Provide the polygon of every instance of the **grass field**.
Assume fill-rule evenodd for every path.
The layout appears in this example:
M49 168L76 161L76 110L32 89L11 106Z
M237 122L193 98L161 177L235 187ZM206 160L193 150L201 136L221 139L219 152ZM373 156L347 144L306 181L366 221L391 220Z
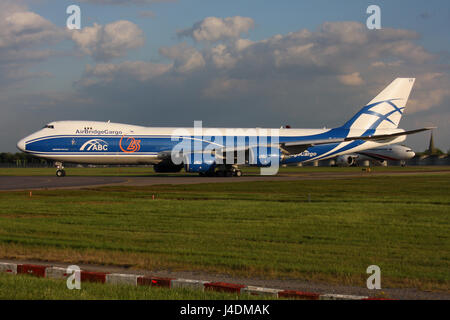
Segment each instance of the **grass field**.
M186 185L169 185L142 187L108 187L73 190L35 191L30 198L28 192L0 192L0 258L26 259L128 266L133 268L169 270L198 270L250 277L303 279L364 286L367 278L366 269L372 263L381 267L383 285L393 287L413 287L429 290L450 290L450 173L438 175L368 177L338 180L272 181Z
M228 293L214 292L210 291L204 292L197 290L191 290L182 288L169 290L164 288L141 286L136 287L128 285L119 285L92 283L81 283L81 290L67 290L66 281L61 280L38 278L26 275L13 275L0 273L0 299L7 299L30 300L34 299L45 300L55 300L62 299L66 300L79 299L88 300L93 299L97 300L101 299L110 300L226 300L234 300L238 299L245 300L258 299L258 297L247 295L237 295Z

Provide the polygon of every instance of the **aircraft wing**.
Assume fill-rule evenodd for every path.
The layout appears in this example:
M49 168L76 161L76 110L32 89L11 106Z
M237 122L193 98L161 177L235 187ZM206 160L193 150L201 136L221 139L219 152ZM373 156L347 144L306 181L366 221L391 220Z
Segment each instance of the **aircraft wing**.
M310 147L317 145L335 143L343 142L346 141L342 138L336 139L338 138L333 138L335 139L327 139L303 141L297 141L282 143L280 145L281 150L286 154L296 154L301 153L306 150Z
M377 135L361 137L353 137L345 138L345 141L360 140L369 140L367 141L374 140L385 140L405 135L413 134L429 130L435 129L437 127L428 127L424 128L407 131L391 134Z

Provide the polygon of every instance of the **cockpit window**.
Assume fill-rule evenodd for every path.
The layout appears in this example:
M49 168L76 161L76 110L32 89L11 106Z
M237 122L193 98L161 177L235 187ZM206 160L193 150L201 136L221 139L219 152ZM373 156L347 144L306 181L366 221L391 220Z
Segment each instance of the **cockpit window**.
M54 129L54 125L48 125L48 124L43 127L46 128Z

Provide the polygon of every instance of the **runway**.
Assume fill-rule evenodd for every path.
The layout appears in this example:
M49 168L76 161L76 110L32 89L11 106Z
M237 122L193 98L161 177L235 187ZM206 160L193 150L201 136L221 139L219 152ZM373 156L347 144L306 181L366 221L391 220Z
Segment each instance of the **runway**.
M272 176L268 176L230 177L200 177L199 176L159 176L137 177L92 177L88 176L84 177L73 177L67 176L63 178L38 176L0 176L0 191L8 191L40 189L61 189L89 187L110 186L114 185L135 186L174 184L174 185L185 184L214 183L238 182L255 181L271 181L296 180L296 177Z
M305 172L285 173L273 176L252 175L240 177L203 177L192 175L169 176L165 175L133 176L122 176L118 177L110 176L68 176L61 178L54 176L0 176L0 191L32 190L41 189L61 189L91 187L119 185L128 186L141 186L171 184L175 185L184 184L219 183L261 181L285 181L308 180L350 179L363 177L384 176L426 175L435 174L449 173L450 171L439 169L431 169L423 171L408 170L391 172L366 172L362 171L356 172Z
M5 191L21 190L42 189L76 188L79 188L89 186L111 184L119 184L124 182L125 178L111 177L69 177L59 178L55 176L50 177L42 176L0 176L0 190Z

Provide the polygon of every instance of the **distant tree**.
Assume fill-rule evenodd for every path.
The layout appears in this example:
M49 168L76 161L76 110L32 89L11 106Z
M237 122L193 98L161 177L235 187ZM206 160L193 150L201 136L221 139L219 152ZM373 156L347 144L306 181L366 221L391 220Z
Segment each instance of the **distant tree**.
M430 138L429 145L428 149L425 151L424 152L425 155L443 155L444 153L443 151L438 148L435 147L434 139L433 134L433 132L431 132Z
M429 149L423 152L426 155L441 155L445 154L442 150L438 148L434 148L433 151L430 151Z
M51 165L52 161L35 157L29 154L21 152L13 153L9 153L2 152L4 153L0 153L0 163L5 164L10 164L22 166L25 166L29 164L40 165Z

